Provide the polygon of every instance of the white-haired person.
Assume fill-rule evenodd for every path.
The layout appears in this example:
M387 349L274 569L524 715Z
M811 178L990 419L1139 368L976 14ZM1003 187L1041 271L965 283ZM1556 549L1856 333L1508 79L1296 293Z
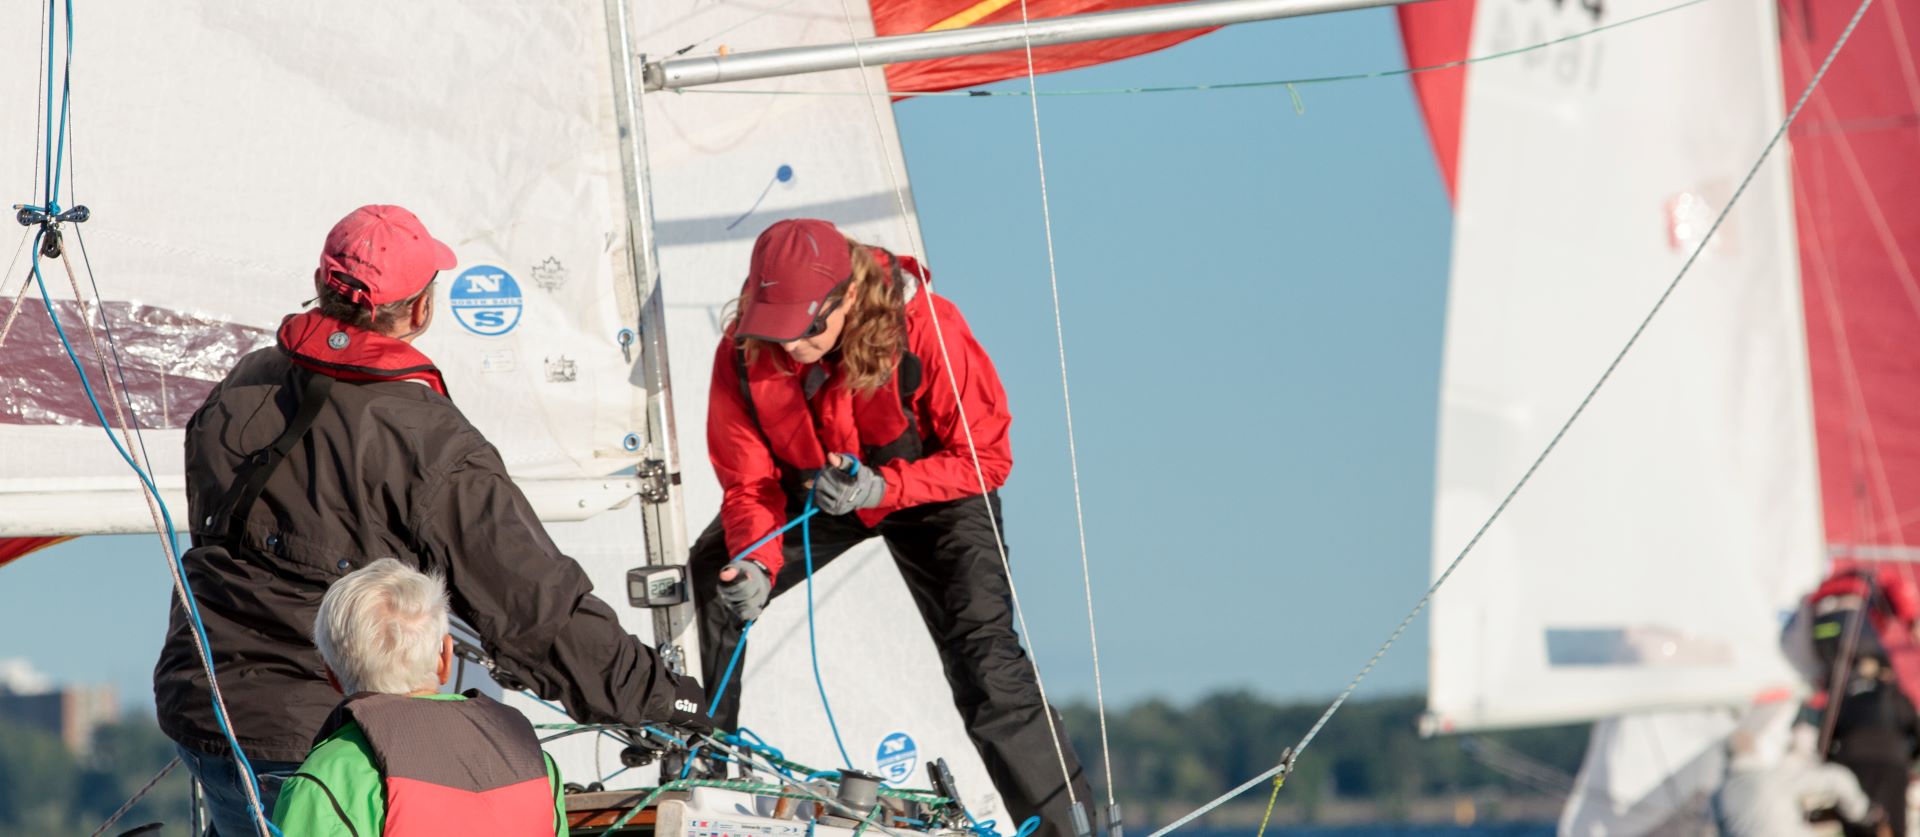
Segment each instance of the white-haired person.
M272 819L287 837L470 834L509 835L568 835L558 769L542 751L531 724L516 711L471 690L461 695L438 691L448 681L453 655L446 582L386 557L346 575L326 589L313 628L314 641L325 664L327 680L346 697L324 725L305 761L281 788Z

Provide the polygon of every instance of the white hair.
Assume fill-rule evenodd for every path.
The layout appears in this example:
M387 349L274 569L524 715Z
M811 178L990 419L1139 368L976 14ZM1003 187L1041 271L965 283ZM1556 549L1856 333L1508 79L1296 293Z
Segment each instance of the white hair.
M314 626L314 643L346 695L367 691L398 695L439 686L438 662L449 628L448 594L443 578L417 571L392 558L382 558L335 581L324 594Z

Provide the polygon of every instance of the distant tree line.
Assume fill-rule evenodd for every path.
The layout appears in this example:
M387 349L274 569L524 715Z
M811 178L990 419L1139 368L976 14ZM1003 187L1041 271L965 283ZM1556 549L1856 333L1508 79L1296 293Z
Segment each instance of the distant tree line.
M1314 807L1333 800L1375 802L1384 819L1393 819L1413 799L1484 793L1521 796L1542 794L1541 786L1487 766L1473 751L1499 748L1547 771L1570 775L1577 771L1587 740L1586 726L1555 727L1475 736L1421 739L1416 728L1424 701L1414 696L1350 701L1320 734L1287 781L1282 802L1305 811L1310 821ZM1183 707L1154 699L1112 712L1108 718L1118 799L1124 804L1131 834L1200 803L1273 766L1285 748L1295 744L1325 708L1325 702L1276 703L1246 692L1216 694ZM173 758L173 748L147 715L141 714L97 731L91 755L75 757L49 732L0 722L0 836L90 833ZM186 835L189 790L184 768L176 768L108 833L113 835L147 822L166 822L163 834ZM1067 727L1100 799L1106 799L1096 716L1091 704L1072 704L1062 709ZM1244 796L1241 805L1264 806L1270 788L1264 786Z
M1308 810L1328 800L1372 801L1389 817L1415 798L1492 793L1516 797L1553 794L1552 784L1493 769L1484 757L1495 750L1549 778L1576 774L1589 737L1587 724L1475 735L1422 738L1417 729L1425 700L1416 696L1349 701L1319 734L1287 780L1280 799ZM1295 745L1325 709L1328 701L1276 703L1246 691L1215 694L1183 707L1153 699L1108 714L1116 796L1132 823L1164 820L1204 802L1277 764L1285 748ZM1091 703L1063 707L1067 730L1102 803L1106 799L1096 714ZM1264 807L1271 789L1265 785L1242 796L1242 803Z
M0 722L0 836L90 834L174 757L174 747L146 714L96 730L91 753L82 759L68 751L58 736L39 729ZM137 804L108 834L117 834L151 822L166 822L163 834L186 835L190 793L185 768L176 767Z

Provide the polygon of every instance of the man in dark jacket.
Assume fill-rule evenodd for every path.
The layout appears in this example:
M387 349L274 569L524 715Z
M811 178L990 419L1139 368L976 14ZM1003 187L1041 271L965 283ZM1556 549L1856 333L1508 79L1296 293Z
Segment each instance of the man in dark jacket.
M703 689L667 670L653 650L622 630L613 610L593 594L582 568L553 545L495 450L454 405L433 362L409 345L433 322L435 275L456 265L454 254L401 207L368 205L345 217L329 234L315 278L319 306L283 321L274 347L244 356L195 414L185 431L186 477L195 549L185 561L234 735L258 773L291 775L337 701L308 633L329 583L384 556L448 579L453 613L472 627L496 661L545 698L557 698L576 720L592 723L704 725ZM159 722L207 790L215 833L232 837L257 831L215 711L187 615L176 600L154 679ZM288 432L310 401L320 404L304 434ZM264 463L267 475L254 500L245 488ZM271 811L276 783L266 781L261 802Z

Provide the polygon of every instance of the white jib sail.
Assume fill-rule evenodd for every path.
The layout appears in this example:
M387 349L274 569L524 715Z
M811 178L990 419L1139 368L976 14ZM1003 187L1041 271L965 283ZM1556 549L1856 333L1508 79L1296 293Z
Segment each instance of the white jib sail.
M1430 711L1440 731L1586 720L1654 708L1732 706L1798 682L1777 649L1781 617L1817 575L1821 540L1796 250L1785 153L1774 153L1661 315L1570 434L1436 600L1431 637ZM1763 0L1712 2L1505 61L1477 64L1468 71L1442 393L1433 556L1436 572L1450 561L1559 427L1690 253L1783 117L1773 7ZM1660 0L1561 4L1480 0L1474 24L1472 55L1515 48L1662 8Z
M443 368L454 400L495 444L545 518L578 520L603 511L634 494L630 480L607 478L635 463L622 440L640 425L645 393L628 383L631 365L617 341L638 315L625 247L626 212L601 4L344 2L286 9L211 2L87 5L76 10L70 150L62 204L88 204L93 218L81 226L160 482L182 528L180 427L239 355L272 342L273 328L309 298L321 244L332 223L362 203L398 203L411 209L458 254L459 266L439 277L438 321L417 345ZM138 484L106 443L34 291L0 355L0 536L151 531ZM39 201L39 187L28 185L40 136L30 130L39 80L23 66L0 80L0 110L15 116L0 140L7 203ZM44 48L38 4L0 10L5 52L24 62ZM49 288L103 403L108 394L61 268L48 264ZM0 314L9 309L26 269L24 260L8 274Z
M1601 720L1596 725L1576 783L1558 825L1558 833L1567 837L1626 837L1643 834L1711 834L1711 799L1726 776L1728 756L1724 741L1737 725L1733 709L1693 709L1650 712Z
M907 176L890 108L883 98L875 109L859 97L659 93L644 96L644 124L665 305L690 539L697 537L718 514L721 494L706 457L704 431L711 366L727 307L741 291L754 238L771 223L785 217L817 217L833 221L854 238L907 254L919 239L910 191L896 198L894 177L905 192ZM1007 817L960 719L934 648L887 551L877 539L846 553L816 576L814 592L819 668L852 767L876 773L896 786L926 787L926 763L944 757L953 769L969 809L980 819ZM868 10L862 0L797 0L774 7L735 0L664 0L633 5L632 41L640 53L658 56L697 44L690 53L848 41L848 14L863 38L873 34ZM796 589L773 604L752 630L744 666L741 722L797 760L824 770L842 767L815 684L808 646L804 589ZM860 88L858 70L758 82L755 87L788 90ZM886 88L877 68L866 79L877 92ZM796 561L783 572L804 572Z

